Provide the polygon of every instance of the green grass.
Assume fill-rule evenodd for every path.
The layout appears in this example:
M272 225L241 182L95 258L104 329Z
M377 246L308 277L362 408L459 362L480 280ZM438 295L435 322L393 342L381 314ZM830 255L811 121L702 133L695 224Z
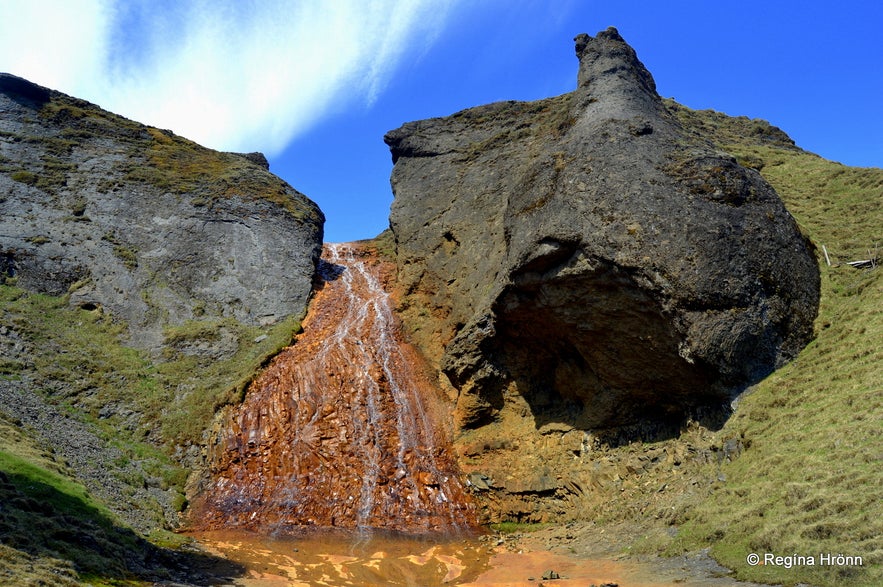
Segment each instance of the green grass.
M109 515L109 511L99 505L91 501L85 488L48 469L36 466L30 461L4 451L0 449L0 467L7 476L18 476L28 481L22 485L24 494L41 502L45 505L59 507L75 513L82 513L90 509L94 509L105 515ZM54 492L48 492L46 488L52 488Z
M727 480L684 514L686 519L674 541L666 546L669 554L711 545L713 556L743 579L792 585L802 582L818 585L883 585L883 453L880 442L883 418L883 271L854 269L843 262L868 257L868 251L883 241L883 170L850 168L795 149L759 121L726 119L713 112L681 112L682 120L704 119L705 132L718 132L721 147L755 166L776 189L804 231L818 246L825 245L835 266L828 267L821 257L822 295L815 338L793 362L771 375L742 399L737 410L720 434L744 439L747 448L740 457L720 468ZM781 555L829 553L863 557L864 566L749 566L745 557L751 553Z
M75 481L46 453L38 448L21 429L4 418L0 418L0 504L0 579L6 584L42 584L75 584L79 572L98 573L106 577L126 577L126 557L140 547L138 538L133 532L120 526L114 515L101 503L93 499L82 485Z
M14 181L28 185L36 185L39 178L37 174L23 170L12 172L10 176Z
M46 585L71 586L86 584L96 586L147 586L159 581L180 580L181 566L217 569L228 578L242 573L240 568L201 554L173 552L189 539L156 529L147 541L125 526L99 501L94 498L48 453L40 448L20 425L0 415L0 584L30 586ZM179 569L177 578L169 569Z
M219 407L240 401L247 386L259 368L291 341L300 328L298 317L291 317L265 328L247 326L230 319L195 321L168 328L166 360L152 362L140 352L121 343L126 328L101 312L69 308L66 296L57 297L31 293L6 285L0 287L0 307L5 308L7 320L40 351L32 357L35 375L51 393L52 401L67 403L85 412L86 417L105 430L109 439L128 444L127 450L136 458L148 456L165 461L171 471L157 471L165 479L181 479L176 466L158 451L151 452L150 447L163 446L171 450L176 446L198 443ZM222 360L189 354L177 348L187 341L209 340L225 329L235 342L235 352ZM126 437L115 418L99 419L100 408L116 401L131 406L143 415L141 426ZM9 376L24 368L19 362L8 361L1 366ZM141 442L146 435L151 442Z
M218 410L224 406L241 402L245 392L259 368L291 342L294 334L300 331L299 318L292 316L269 328L248 327L230 319L216 319L190 322L168 330L166 336L169 360L155 365L156 380L161 384L160 392L154 395L151 403L147 408L147 413L155 415L162 424L165 442L184 443L198 443ZM236 339L237 349L229 358L221 360L189 354L174 349L189 340L209 340L218 334L224 329ZM267 337L255 343L263 334Z

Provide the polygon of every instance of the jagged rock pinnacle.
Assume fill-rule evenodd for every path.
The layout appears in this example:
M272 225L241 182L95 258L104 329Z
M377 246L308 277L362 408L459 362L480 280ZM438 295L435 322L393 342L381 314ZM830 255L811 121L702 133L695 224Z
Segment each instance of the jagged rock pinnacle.
M654 108L659 99L654 78L638 58L636 52L626 42L613 26L592 37L584 33L574 37L576 54L580 62L578 77L578 89L590 92L593 97L627 103L638 109L645 110L649 107Z

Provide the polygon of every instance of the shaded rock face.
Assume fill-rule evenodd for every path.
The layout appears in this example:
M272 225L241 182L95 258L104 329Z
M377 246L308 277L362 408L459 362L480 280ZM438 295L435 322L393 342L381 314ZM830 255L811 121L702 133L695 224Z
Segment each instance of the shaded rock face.
M393 157L391 227L395 235L400 284L407 297L402 311L431 357L435 358L456 390L458 424L473 428L494 419L514 391L526 402L538 425L560 420L584 429L623 426L647 421L674 420L721 404L795 355L810 339L819 299L819 273L812 249L772 188L758 174L685 132L665 110L650 74L614 28L594 36L577 36L578 88L570 94L534 102L502 102L465 110L449 117L409 123L385 135Z
M163 326L193 319L230 316L246 324L270 324L285 316L304 313L321 247L323 216L315 204L269 172L266 158L258 152L244 155L211 151L166 131L145 126L104 111L91 104L36 85L15 76L0 75L0 271L26 289L57 295L71 293L71 303L85 308L102 308L127 322L133 345L156 351L163 345Z

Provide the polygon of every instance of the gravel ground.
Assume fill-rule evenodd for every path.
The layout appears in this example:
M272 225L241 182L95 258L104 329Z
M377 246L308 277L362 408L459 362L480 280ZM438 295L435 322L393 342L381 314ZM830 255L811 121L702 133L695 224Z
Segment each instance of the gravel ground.
M563 554L578 560L599 560L604 559L621 562L632 570L629 580L652 585L665 584L701 585L707 587L765 587L758 583L739 581L732 577L733 571L717 563L710 555L708 549L672 557L664 557L646 554L625 555L627 547L633 543L635 536L642 534L647 530L634 523L623 523L601 527L591 522L574 522L563 525L550 527L534 532L517 534L506 537L507 546L512 550L532 550Z
M50 404L39 391L40 387L29 372L31 350L26 342L12 329L4 325L0 330L0 346L5 360L17 362L21 367L16 379L0 378L0 411L22 428L61 464L67 472L85 486L91 494L104 503L126 524L145 535L158 526L175 527L177 515L172 506L174 492L161 490L158 480L153 479L144 471L139 462L128 459L120 450L110 445L85 423L66 412L63 407ZM54 394L63 397L63 389L53 389Z

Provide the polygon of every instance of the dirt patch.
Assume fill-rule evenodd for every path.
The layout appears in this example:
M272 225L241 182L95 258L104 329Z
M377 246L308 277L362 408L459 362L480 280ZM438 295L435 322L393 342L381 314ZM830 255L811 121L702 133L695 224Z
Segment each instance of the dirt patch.
M649 528L634 524L597 525L592 522L578 522L553 526L532 532L496 537L498 547L507 551L491 558L489 562L490 570L479 577L475 587L537 585L530 577L548 586L579 586L614 584L633 587L648 586L698 585L718 587L752 587L758 584L737 581L731 577L732 571L720 565L711 558L706 550L668 558L651 555L631 555L626 552ZM560 576L560 580L543 581L540 574L552 570ZM535 574L523 575L528 570Z

